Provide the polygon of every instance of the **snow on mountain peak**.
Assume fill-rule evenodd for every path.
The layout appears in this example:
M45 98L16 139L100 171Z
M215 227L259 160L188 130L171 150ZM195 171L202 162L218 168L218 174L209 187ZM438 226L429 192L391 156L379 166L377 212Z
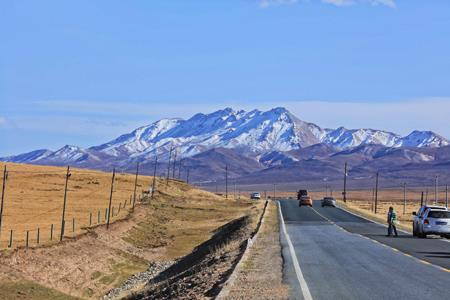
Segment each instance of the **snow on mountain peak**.
M98 160L105 155L120 160L144 160L152 158L157 153L165 160L168 156L169 149L173 146L177 149L179 157L185 157L192 156L210 149L219 148L226 148L235 149L248 153L254 153L259 157L264 154L294 150L317 144L324 144L339 149L349 149L372 144L395 148L402 147L439 147L450 145L450 141L430 131L414 131L404 138L392 132L370 129L348 129L341 127L334 129L324 129L315 124L302 121L283 107L277 107L267 111L262 111L255 109L250 111L236 110L228 107L208 114L199 113L186 120L177 118L168 118L159 120L149 125L140 127L133 131L104 144L86 149L68 145L54 152L49 152L40 150L16 156L18 160L34 161L43 159L47 161L75 161ZM15 159L10 157L3 159Z

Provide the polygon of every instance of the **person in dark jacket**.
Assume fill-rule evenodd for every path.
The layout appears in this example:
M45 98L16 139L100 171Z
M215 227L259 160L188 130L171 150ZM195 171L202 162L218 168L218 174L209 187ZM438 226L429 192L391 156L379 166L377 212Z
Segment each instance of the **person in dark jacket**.
M397 219L396 213L393 207L391 206L389 209L387 220L388 226L388 233L387 235L388 237L392 235L392 228L393 230L396 238L398 236L396 227Z

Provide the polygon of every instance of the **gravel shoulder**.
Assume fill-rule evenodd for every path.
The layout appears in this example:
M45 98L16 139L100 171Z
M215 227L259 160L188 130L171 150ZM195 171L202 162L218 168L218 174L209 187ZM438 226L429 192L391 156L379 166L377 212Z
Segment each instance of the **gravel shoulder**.
M267 208L265 217L259 232L249 250L248 254L236 270L234 281L227 287L228 291L224 299L288 299L288 286L282 283L282 272L283 260L281 254L278 213L276 203L270 202Z

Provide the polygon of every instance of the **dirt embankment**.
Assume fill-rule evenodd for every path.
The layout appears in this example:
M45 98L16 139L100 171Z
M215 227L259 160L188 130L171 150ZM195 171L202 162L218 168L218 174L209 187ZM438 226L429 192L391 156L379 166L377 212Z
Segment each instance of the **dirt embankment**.
M19 297L25 299L73 299L72 297L91 299L96 299L115 287L121 286L131 275L148 270L151 264L164 264L191 253L193 248L210 238L216 228L244 215L258 216L263 206L258 203L243 200L239 201L228 200L194 188L180 182L173 181L167 186L161 187L157 197L148 204L137 207L134 213L126 219L113 223L108 231L103 225L93 229L86 234L53 246L2 252L0 256L0 299L13 299Z

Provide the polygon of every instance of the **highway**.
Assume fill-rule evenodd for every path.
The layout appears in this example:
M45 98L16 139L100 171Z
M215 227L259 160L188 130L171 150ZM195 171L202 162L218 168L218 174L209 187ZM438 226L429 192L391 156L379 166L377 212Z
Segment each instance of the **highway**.
M397 238L386 238L386 227L356 216L338 208L320 207L320 202L314 201L313 208L305 207L298 207L298 202L291 200L280 200L281 220L281 241L283 249L284 267L284 280L290 287L290 299L380 299L384 298L409 299L450 299L450 242L437 239L416 239L404 234Z

